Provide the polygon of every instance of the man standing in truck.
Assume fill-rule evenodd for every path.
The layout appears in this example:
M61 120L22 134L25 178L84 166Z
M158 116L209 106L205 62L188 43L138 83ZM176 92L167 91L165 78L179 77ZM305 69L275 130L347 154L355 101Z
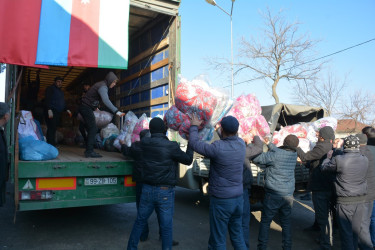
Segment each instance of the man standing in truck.
M67 111L70 117L72 116L71 111L67 109L64 97L64 93L62 89L62 84L64 80L62 77L58 76L54 78L54 84L50 86L46 89L45 96L45 119L47 127L47 133L46 138L48 143L56 147L56 134L57 126L59 125L61 117L61 113L65 110Z
M98 158L102 156L94 151L95 137L97 130L95 116L93 111L97 109L101 100L108 109L114 114L120 117L124 116L125 114L117 109L112 103L109 98L108 93L108 89L115 87L118 81L117 76L113 72L109 72L106 76L104 80L96 83L92 86L82 98L82 103L79 108L79 111L85 121L85 125L88 132L87 137L85 156L87 158Z
M242 224L243 202L243 168L246 155L246 146L244 141L236 135L239 127L239 122L235 117L231 116L224 117L221 122L221 127L218 128L218 132L221 139L210 144L200 141L198 137L198 127L202 122L196 115L192 115L191 119L191 126L189 132L189 143L193 150L206 157L210 158L210 167L209 184L208 189L210 197L209 215L210 219L210 233L208 249L226 249L226 235L229 227L230 238L234 249L246 249L243 233Z

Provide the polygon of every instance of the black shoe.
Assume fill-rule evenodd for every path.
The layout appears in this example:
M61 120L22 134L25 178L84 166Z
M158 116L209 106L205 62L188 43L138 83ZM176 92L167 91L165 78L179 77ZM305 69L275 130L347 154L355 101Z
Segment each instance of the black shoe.
M172 242L172 246L176 246L179 245L179 242L174 240ZM162 241L162 239L160 235L159 237L159 241Z
M93 151L90 152L85 152L85 157L88 158L100 158L103 156Z

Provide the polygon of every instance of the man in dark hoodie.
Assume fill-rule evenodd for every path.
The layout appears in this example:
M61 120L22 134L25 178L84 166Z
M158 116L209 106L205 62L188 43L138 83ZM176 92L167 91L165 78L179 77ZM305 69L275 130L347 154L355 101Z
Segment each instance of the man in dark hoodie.
M64 94L62 88L61 90L64 79L59 76L54 78L54 84L46 88L45 95L45 119L47 127L47 131L46 138L48 143L56 147L56 131L61 119L61 114L63 111L67 111L70 117L72 116L71 112L67 108L65 103Z
M226 236L228 229L232 244L235 249L246 249L242 226L243 200L243 169L246 153L246 146L243 140L236 135L239 127L239 122L235 117L231 116L224 117L221 121L218 133L221 139L209 144L199 140L198 135L198 127L202 122L196 115L192 115L191 119L191 126L189 130L189 143L194 151L206 157L210 158L210 169L208 190L210 197L209 213L210 227L210 232L208 249L226 249Z
M188 144L186 152L183 152L177 142L171 141L165 136L166 130L165 124L161 118L155 117L150 122L149 126L151 137L146 137L142 139L140 144L142 171L142 193L136 220L129 238L127 249L130 250L137 249L140 238L148 219L154 210L155 210L159 218L159 226L161 229L162 245L162 249L171 249L173 242L173 225L174 203L175 192L174 188L177 182L178 168L178 162L189 166L193 160L193 151Z
M268 235L270 224L277 213L279 213L282 230L282 249L287 250L291 250L292 246L291 223L291 216L293 201L293 195L295 187L295 174L294 174L297 158L296 148L299 143L299 139L294 135L289 135L284 139L283 146L278 148L267 140L269 151L258 156L252 161L255 163L261 164L266 166L266 173L265 194L258 238L258 250L263 250L267 249Z
M89 158L90 157L94 158L103 157L94 151L95 137L97 129L94 112L93 111L97 109L101 100L108 109L114 114L121 117L125 115L125 114L119 111L111 102L108 95L108 89L115 87L118 80L117 76L112 72L110 72L106 75L105 80L95 83L86 93L82 98L82 103L79 108L79 111L85 121L85 125L88 132L87 137L86 149L85 153L85 157Z
M318 137L318 142L312 150L306 153L298 146L297 151L298 156L310 170L310 175L308 184L308 188L312 191L312 198L315 211L315 218L320 229L319 238L319 242L321 249L331 249L332 243L332 220L329 212L333 193L333 181L334 175L330 173L322 173L320 167L324 159L327 159L327 153L331 151L335 137L334 130L329 125L320 129Z
M358 249L358 242L360 233L365 233L364 231L360 231L361 228L362 218L365 212L365 204L367 189L366 175L368 170L369 162L366 156L362 155L359 149L359 140L357 136L350 135L344 139L344 151L342 155L337 155L329 159L325 159L320 167L322 171L327 171L336 173L335 184L335 190L337 197L337 215L339 227L341 243L341 248L345 250L354 249ZM363 248L367 250L372 248ZM366 236L361 237L366 238Z
M249 246L250 230L249 226L250 224L250 202L249 198L252 182L253 184L253 178L250 161L258 155L263 152L263 144L259 137L260 136L254 136L252 142L251 141L250 136L246 136L242 138L247 146L246 147L246 155L244 164L243 169L243 198L244 202L243 202L242 225L244 238L247 249L249 249L250 245Z

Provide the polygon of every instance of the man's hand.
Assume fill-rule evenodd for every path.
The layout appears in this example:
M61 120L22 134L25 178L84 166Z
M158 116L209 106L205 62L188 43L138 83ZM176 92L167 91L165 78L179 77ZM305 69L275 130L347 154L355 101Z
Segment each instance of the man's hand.
M126 144L125 143L125 141L123 140L119 140L119 143L122 145Z
M242 137L242 138L246 144L247 145L251 143L252 141L252 136L249 134L246 135Z
M125 113L118 111L116 113L117 116L121 117L125 116Z
M200 119L199 120L198 116L194 113L189 116L190 120L191 126L200 126L203 121Z
M53 111L52 110L48 110L48 118L51 119L53 118Z
M67 112L70 118L72 117L72 114L70 110L67 110Z

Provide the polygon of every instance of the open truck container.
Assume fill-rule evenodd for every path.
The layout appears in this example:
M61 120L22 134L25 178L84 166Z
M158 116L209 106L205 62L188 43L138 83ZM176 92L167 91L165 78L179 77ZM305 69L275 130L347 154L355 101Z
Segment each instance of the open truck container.
M269 125L271 134L275 131L279 130L280 126L284 126L296 124L302 122L313 122L328 115L322 107L313 107L296 105L282 104L278 104L267 106L262 106L262 113ZM180 169L180 181L179 185L185 187L192 189L196 189L200 188L204 194L208 180L210 164L210 160L196 153L193 162L190 166L182 166ZM265 166L255 164L251 163L252 168L253 180L251 191L251 201L253 204L262 200L264 196L265 174ZM296 163L295 173L296 185L296 191L306 187L309 176L309 171L303 164Z
M121 153L99 151L104 157L98 159L84 158L84 149L77 146L62 145L59 149L59 154L56 159L47 161L19 161L18 135L17 130L19 119L19 111L23 109L21 92L27 90L27 82L35 80L38 73L40 78L38 101L44 97L45 88L51 85L56 76L64 77L64 88L66 100L72 93L78 95L82 88L82 82L87 81L92 84L98 81L103 80L109 69L51 66L47 69L8 64L6 75L6 100L11 106L11 119L6 128L11 166L10 171L11 182L14 183L14 197L16 209L20 211L72 207L100 205L131 202L135 201L135 184L132 180L132 161L123 157ZM113 91L109 92L112 101L120 110L125 112L131 110L139 116L145 112L149 118L164 114L168 109L175 90L177 75L180 70L180 18L178 14L179 0L130 0L129 28L129 61L127 70L111 69L121 79ZM63 116L63 121L70 118ZM116 125L121 125L118 119Z

